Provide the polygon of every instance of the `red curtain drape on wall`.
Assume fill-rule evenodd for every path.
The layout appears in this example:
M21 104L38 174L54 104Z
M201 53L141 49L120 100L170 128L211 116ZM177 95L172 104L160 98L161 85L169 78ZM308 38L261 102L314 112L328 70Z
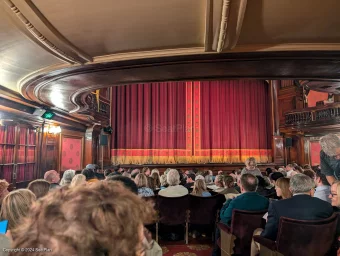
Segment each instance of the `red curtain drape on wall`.
M159 163L180 163L243 162L248 156L255 156L259 162L271 162L271 134L269 124L269 105L268 86L265 81L251 80L237 80L233 81L176 82L141 84L112 87L112 103L111 116L113 130L111 155L113 163L136 164Z
M118 163L169 163L178 161L180 157L184 160L186 152L186 118L185 105L186 89L185 82L166 82L162 83L138 84L113 87L112 94L112 127L114 131L112 138L112 153L114 157L114 161Z

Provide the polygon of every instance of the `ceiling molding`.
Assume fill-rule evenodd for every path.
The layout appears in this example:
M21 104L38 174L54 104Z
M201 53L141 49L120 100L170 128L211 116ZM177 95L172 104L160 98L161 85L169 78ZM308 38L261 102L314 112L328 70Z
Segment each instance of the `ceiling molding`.
M14 20L21 30L26 30L24 33L28 35L33 41L37 43L49 52L58 58L62 60L71 64L76 64L74 63L82 64L89 61L92 61L92 58L87 54L78 49L74 46L54 28L44 16L40 12L34 5L30 0L22 1L24 0L3 0L6 6L11 10L12 15L16 16ZM25 33L27 31L30 33Z
M247 4L247 0L223 0L221 22L218 41L217 46L217 52L221 52L224 50L228 50L233 49L236 45L239 38L243 22L245 12Z
M238 45L233 49L228 52L249 52L270 51L339 51L340 49L340 43L285 43L283 44L269 44L247 45Z

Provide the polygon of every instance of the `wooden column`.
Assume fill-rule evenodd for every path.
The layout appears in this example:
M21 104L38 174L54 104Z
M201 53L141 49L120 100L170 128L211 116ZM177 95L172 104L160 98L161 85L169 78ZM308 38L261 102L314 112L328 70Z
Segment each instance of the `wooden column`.
M284 137L280 136L279 126L280 118L279 120L278 101L278 93L280 82L279 80L271 80L269 83L270 100L270 104L271 116L270 114L272 133L272 152L273 162L276 164L280 165L284 164L284 149L283 138Z
M99 160L99 153L98 155L99 147L98 143L99 139L100 131L100 127L96 126L87 129L85 135L85 149L83 162L83 166L86 167L87 164L97 164Z

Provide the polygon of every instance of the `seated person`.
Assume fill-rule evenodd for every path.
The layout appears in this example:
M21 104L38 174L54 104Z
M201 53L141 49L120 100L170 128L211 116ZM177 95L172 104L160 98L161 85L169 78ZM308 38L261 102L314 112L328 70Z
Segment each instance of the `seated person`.
M66 170L63 174L63 176L59 184L61 185L59 186L66 186L70 185L70 184L72 180L75 175L75 170L69 169L70 170Z
M53 170L48 170L44 175L44 179L48 182L50 183L50 190L53 190L57 188L58 188L62 187L58 184L60 180L60 175L57 171Z
M239 193L235 188L235 184L233 176L227 175L223 177L223 180L224 190L221 191L220 194L239 194Z
M181 185L179 185L180 181L180 176L177 170L175 169L170 169L166 176L167 180L168 187L159 191L158 195L166 197L179 197L189 194L188 189Z
M290 179L288 178L280 177L276 182L275 188L276 192L276 194L279 198L283 199L287 199L292 197L293 196L292 193L289 188L290 184Z
M50 194L38 201L35 207L31 208L31 213L25 221L25 225L20 226L13 244L13 248L47 248L51 251L35 252L31 255L48 255L52 256L69 255L96 255L100 256L109 255L144 255L146 249L143 245L144 233L143 223L150 223L155 215L153 208L150 203L146 202L132 193L119 182L111 182L116 184L111 185L109 182L98 182L89 187L85 186L72 189L61 190ZM27 255L27 252L19 252L14 255Z
M223 182L224 176L219 174L215 177L215 181L213 182L216 184L208 186L208 189L210 189L214 191L215 192L219 193L223 191L225 189L224 186Z
M98 182L98 180L95 175L94 171L91 169L83 169L82 173L86 178L87 183L91 183Z
M254 175L250 174L245 174L241 176L240 183L241 195L231 200L227 200L221 210L220 214L221 222L229 226L231 224L232 214L233 210L236 209L250 211L259 211L268 209L269 201L268 199L262 196L255 192L258 184L258 179Z
M270 184L267 183L265 179L261 176L256 176L258 180L258 186L256 192L263 196L268 196L271 192L270 190L265 187L268 187Z
M293 164L288 164L285 169L286 169L288 179L289 178L290 178L298 173L295 169L295 168Z
M196 176L193 172L188 172L190 173L186 174L186 182L185 186L188 190L192 190Z
M154 193L152 189L148 187L148 179L146 175L142 173L141 173L136 176L135 180L134 180L138 188L138 195L141 197L147 197L154 196Z
M196 196L207 197L211 196L211 193L207 191L206 184L205 185L205 180L199 179L197 179L196 181L195 179L193 191L191 194Z
M318 198L313 197L315 184L313 180L309 177L303 174L295 174L290 180L290 189L294 197L288 199L277 201L273 201L270 205L268 211L268 220L264 230L260 235L264 237L272 240L276 240L276 239L280 217L287 217L292 219L303 220L319 220L323 219L328 218L333 214L332 206L328 203Z
M95 176L98 180L102 180L106 178L105 177L104 175L97 164L89 164L84 168L89 169L90 169L94 172ZM118 166L118 168L117 171L119 168Z
M0 208L1 210L1 205L4 198L9 192L8 190L9 184L6 180L0 180Z
M50 184L45 180L43 179L38 179L29 183L27 189L31 191L35 194L36 198L37 199L38 199L46 195L49 191Z
M329 196L331 192L331 188L327 180L325 175L322 172L321 174L321 170L316 170L315 177L314 182L315 180L316 186L317 186L315 190L314 197L318 198L327 202L331 203L331 200Z

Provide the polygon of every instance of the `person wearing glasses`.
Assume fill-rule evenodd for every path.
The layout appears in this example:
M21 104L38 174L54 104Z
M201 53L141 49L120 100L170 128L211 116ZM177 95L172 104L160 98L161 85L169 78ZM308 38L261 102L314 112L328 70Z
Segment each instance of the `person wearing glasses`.
M325 136L323 136L320 140L320 144L322 149L320 153L320 161L321 171L326 177L329 184L333 184L335 180L339 180L340 176L340 139L337 135L333 134L329 134Z
M332 184L331 189L331 193L329 194L329 198L333 207L334 207L333 209L338 212L340 212L340 197L338 196L340 193L340 181L336 181L336 182Z

